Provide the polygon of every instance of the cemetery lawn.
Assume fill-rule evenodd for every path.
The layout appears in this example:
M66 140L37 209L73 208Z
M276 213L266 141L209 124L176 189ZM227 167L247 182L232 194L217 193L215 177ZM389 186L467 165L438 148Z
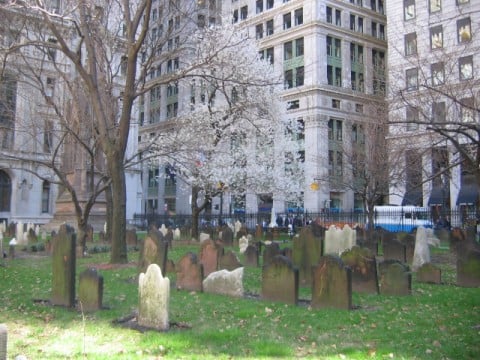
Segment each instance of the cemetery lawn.
M281 358L342 359L478 359L480 352L480 288L462 288L455 286L456 277L453 264L446 262L441 264L444 285L419 284L414 279L412 296L353 295L354 310L314 310L309 307L310 291L306 288L300 288L300 305L294 306L260 300L261 268L245 268L244 285L247 296L241 299L203 293L194 293L174 290L175 273L167 273L171 281L170 315L171 329L167 332L148 331L144 333L117 325L114 321L131 314L137 309L138 293L136 260L139 252L128 252L131 263L126 266L108 266L109 253L94 254L90 258L77 259L77 275L88 267L97 266L104 280L103 310L90 314L84 314L76 310L50 306L47 301L51 291L51 258L41 253L23 253L18 249L18 258L4 261L4 266L0 266L0 322L8 326L8 358L13 359L22 353L29 359L254 359ZM196 245L174 246L168 257L176 262L188 251L199 252Z

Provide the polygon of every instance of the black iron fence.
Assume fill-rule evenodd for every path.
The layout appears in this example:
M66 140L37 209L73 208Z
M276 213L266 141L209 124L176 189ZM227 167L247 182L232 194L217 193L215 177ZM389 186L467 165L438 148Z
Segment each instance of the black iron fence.
M244 213L228 215L210 214L202 213L199 218L199 229L215 227L228 223L233 224L238 221L245 225L248 229L253 230L259 224L264 228L271 227L272 220L277 227L294 229L303 226L313 221L317 222L327 227L331 225L343 225L348 224L352 226L368 227L368 217L366 213L361 211L337 211L327 210L317 213L310 212L286 213L277 213L273 214L265 212L253 213ZM410 230L421 225L426 227L441 228L475 226L480 219L479 214L475 209L460 208L444 210L419 208L415 210L406 210L399 208L374 213L374 227L383 227L393 231ZM151 225L159 227L163 224L171 228L191 226L192 216L188 214L136 214L129 224L145 231Z

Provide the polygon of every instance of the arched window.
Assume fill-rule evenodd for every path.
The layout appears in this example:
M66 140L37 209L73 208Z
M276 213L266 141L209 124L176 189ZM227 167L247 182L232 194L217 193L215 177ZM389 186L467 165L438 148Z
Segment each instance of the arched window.
M42 187L42 213L48 213L50 209L50 184L48 181L44 181Z
M12 192L11 180L8 174L0 169L0 211L10 211L11 196Z

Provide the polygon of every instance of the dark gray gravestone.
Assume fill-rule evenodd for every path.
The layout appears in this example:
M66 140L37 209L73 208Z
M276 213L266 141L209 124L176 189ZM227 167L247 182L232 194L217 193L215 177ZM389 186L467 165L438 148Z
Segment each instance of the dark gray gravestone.
M401 237L401 243L405 245L405 251L406 263L410 265L412 264L414 254L415 244L415 235L409 234L405 234L405 235Z
M0 360L7 360L7 338L8 334L7 327L5 324L0 324Z
M34 229L30 228L27 233L27 238L28 244L34 244L38 242L38 238L36 234Z
M99 310L101 310L102 306L103 292L103 277L93 268L89 268L82 272L79 277L79 300L82 311L89 312L93 312Z
M224 245L228 246L232 246L233 245L233 241L234 235L232 229L227 225L223 225L221 229L221 239Z
M199 256L200 262L203 266L204 277L206 277L211 273L217 271L218 267L218 260L222 253L223 255L223 247L218 245L212 240L205 240L201 245Z
M376 259L372 252L368 249L355 246L341 254L341 258L345 265L349 266L352 272L352 290L356 292L363 293L378 294L379 292L377 272L377 266Z
M248 245L244 253L244 262L246 266L254 267L258 267L259 263L259 253L257 247L253 245Z
M352 282L351 269L345 265L339 257L331 255L321 256L318 266L317 264L313 269L312 294L312 299L311 304L313 308L327 308L352 309Z
M466 250L457 256L457 285L464 287L480 287L480 252L475 250Z
M255 236L255 238L257 241L261 241L259 240L263 239L263 229L261 225L259 224L256 225Z
M225 270L231 271L239 267L243 267L235 253L230 250L220 255L218 261L218 270L227 269Z
M166 274L166 265L168 253L168 244L163 241L163 235L157 229L153 229L149 231L142 244L140 252L139 267L139 273L145 273L147 269L150 264L156 264L160 267L162 274Z
M280 245L274 242L267 245L266 244L263 253L263 264L264 266L270 263L270 262L275 256L280 255L281 255Z
M126 241L128 246L137 246L138 242L138 238L135 230L131 229L127 229L126 232Z
M203 266L199 262L196 254L189 252L181 258L178 262L176 266L176 288L178 289L192 291L197 291L201 292L203 288L202 286L203 276Z
M172 248L173 244L173 236L174 238L173 230L170 228L168 228L166 233L164 237L164 241L167 242L169 247Z
M52 296L51 300L52 304L69 307L75 307L75 282L76 256L76 235L73 228L64 224L60 228L58 234L52 239Z
M412 276L409 267L405 264L397 260L387 260L379 263L379 279L380 293L383 295L392 295L397 296L410 295L411 293Z
M430 263L426 263L424 264L418 268L417 272L416 277L417 282L426 283L441 284L441 269L438 267Z
M315 237L310 226L308 226L301 229L300 234L293 239L292 260L295 267L299 269L299 276L300 284L310 286L312 282L312 267L318 264L322 254L322 242L320 238Z
M280 255L276 255L267 265L263 266L262 273L262 298L268 300L277 301L295 305L297 304L298 300L299 283L298 270L294 268L292 263L287 257Z
M404 263L406 262L406 247L404 244L397 240L393 239L388 239L390 240L383 241L383 254L384 260L396 260L401 262Z

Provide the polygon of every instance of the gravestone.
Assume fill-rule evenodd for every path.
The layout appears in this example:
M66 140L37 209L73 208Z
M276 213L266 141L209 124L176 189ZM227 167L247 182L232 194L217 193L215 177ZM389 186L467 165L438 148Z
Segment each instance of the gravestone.
M230 272L227 270L222 270L211 273L203 280L203 288L204 292L213 293L217 294L230 296L235 297L243 297L244 292L243 285L243 274L244 268L240 267Z
M210 240L210 235L209 233L201 232L199 236L199 240L201 244L202 243L208 240Z
M399 261L403 263L406 263L406 247L404 244L399 241L395 239L391 239L383 241L383 254L384 260L395 260Z
M126 241L128 246L137 246L138 242L136 231L132 229L127 229L126 232Z
M170 259L167 259L166 264L166 274L171 273L175 273L175 266L176 268L174 261Z
M221 239L225 246L231 246L233 245L233 241L234 235L232 229L227 225L223 225L221 229L221 234L222 232Z
M79 277L79 299L81 310L87 312L91 312L99 310L102 308L103 290L103 277L93 268L89 268L82 272Z
M412 271L415 271L424 264L429 263L430 261L430 245L435 246L440 246L440 241L434 234L432 229L427 229L423 227L418 227L416 233L415 240L415 244L413 257L412 264Z
M352 282L351 269L343 264L339 256L327 255L321 257L318 265L313 268L312 295L311 306L318 309L323 308L335 308L348 310L352 308Z
M401 237L400 242L405 245L405 253L406 263L411 265L413 261L416 239L415 235L408 233Z
M322 225L315 221L310 224L310 226L312 231L315 237L320 238L324 238L325 236L325 232L327 229Z
M160 268L157 264L150 264L147 269L146 273L141 273L139 277L139 298L138 321L138 325L145 327L163 331L169 330L169 309L170 287L170 282L168 278L162 276L162 272Z
M246 266L254 267L258 267L259 263L259 252L256 246L252 245L248 245L244 253L244 262Z
M88 243L92 243L94 239L93 238L94 234L94 230L92 225L88 224L86 230L86 242Z
M58 234L53 238L52 243L52 296L51 301L53 305L57 305L69 307L75 307L75 282L76 256L76 235L73 228L63 223L60 228Z
M255 234L255 238L257 241L262 239L263 237L263 229L261 224L257 224L256 227Z
M440 284L441 284L441 269L433 264L429 263L424 263L417 269L416 278L417 282L425 283Z
M241 227L236 231L235 236L236 239L239 239L243 237L249 238L247 237L251 236L248 232L248 230L246 226L245 225L241 225Z
M247 237L246 236L242 236L239 240L239 251L242 255L244 253L247 248L249 244L249 241Z
M233 251L230 250L226 252L221 254L220 255L218 259L218 267L217 267L219 270L224 269L231 271L239 267L243 266L236 255Z
M223 254L223 247L218 245L212 240L205 240L201 245L199 255L200 262L203 266L204 276L208 276L211 273L217 271L218 267L218 260L221 254Z
M173 236L174 238L173 230L169 228L168 228L164 237L163 241L167 243L170 248L172 248L173 244Z
M196 254L189 252L182 257L178 262L176 266L176 288L178 289L192 291L202 291L203 271L203 266L199 262Z
M383 295L390 295L399 296L410 295L411 293L412 276L409 267L405 264L397 260L390 259L379 263L379 281L380 293Z
M350 226L346 225L340 229L333 225L325 232L325 238L323 242L323 255L339 255L348 249L356 245L356 232Z
M178 241L181 240L182 236L181 231L179 228L176 228L173 232L173 239L174 241Z
M7 343L8 333L7 326L4 324L0 324L0 360L7 360Z
M357 246L353 246L350 250L347 250L340 256L345 265L349 266L352 272L352 290L356 292L363 293L378 294L379 292L377 272L377 266L376 259L372 252L368 249Z
M276 256L281 254L281 252L280 247L278 243L272 242L272 243L265 245L265 247L263 253L263 265L265 265L269 264L272 259Z
M299 235L293 238L292 255L292 260L293 264L299 271L299 280L301 285L306 285L310 286L312 282L312 267L318 264L322 254L322 242L320 238L315 237L310 226L308 226L301 229Z
M34 229L32 228L31 228L26 232L27 240L28 244L34 244L38 242L38 239L37 234L36 234Z
M163 274L167 273L166 272L166 264L168 253L168 244L163 241L163 235L158 231L152 228L148 233L143 242L140 250L139 259L139 273L145 272L149 265L154 264L154 263L160 266Z
M166 236L168 230L165 225L166 224L162 224L160 228L157 230L161 232L164 237Z
M296 305L298 301L299 283L299 276L298 269L294 268L292 263L287 257L280 255L276 255L267 265L263 266L262 273L262 298L267 300L283 302L286 303Z
M457 256L457 261L456 265L457 271L457 285L464 287L480 287L480 252L475 250L467 250L462 251L461 256Z

